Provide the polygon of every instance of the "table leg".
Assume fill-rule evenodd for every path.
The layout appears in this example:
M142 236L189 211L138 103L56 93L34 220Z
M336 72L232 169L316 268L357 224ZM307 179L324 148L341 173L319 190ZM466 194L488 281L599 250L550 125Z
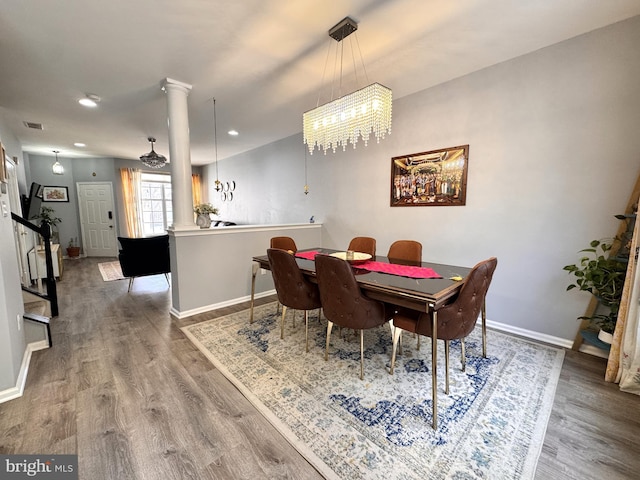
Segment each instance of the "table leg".
M437 311L433 309L432 318L432 366L432 410L433 414L432 425L433 429L437 431Z
M250 312L250 323L253 323L254 313L254 306L255 286L256 276L258 271L259 265L259 264L254 262L253 266L252 267L252 278L251 289Z

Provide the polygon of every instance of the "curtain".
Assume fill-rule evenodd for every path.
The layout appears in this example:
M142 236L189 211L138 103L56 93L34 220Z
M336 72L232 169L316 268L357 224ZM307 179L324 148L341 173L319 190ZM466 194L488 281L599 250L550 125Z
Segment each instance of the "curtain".
M141 187L141 169L123 168L120 170L122 185L126 224L128 236L132 238L138 238L143 236L140 217Z
M638 306L640 298L640 272L637 266L638 232L640 228L640 222L636 221L634 229L627 274L627 280L623 293L613 342L606 373L606 380L619 382L621 390L640 395L640 347L639 343L640 335L640 310Z
M200 174L192 174L192 188L193 204L194 206L202 203L202 192Z

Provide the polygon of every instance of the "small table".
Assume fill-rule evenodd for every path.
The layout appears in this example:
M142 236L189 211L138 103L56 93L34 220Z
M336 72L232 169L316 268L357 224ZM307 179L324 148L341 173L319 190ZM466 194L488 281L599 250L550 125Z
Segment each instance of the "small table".
M45 250L43 246L37 246L28 251L28 259L30 276L31 280L36 280L39 278L46 278L47 274L46 265ZM51 244L51 249L54 277L61 279L63 270L62 253L59 244Z
M356 279L363 292L371 298L422 312L432 313L432 376L433 428L437 430L437 310L458 293L471 269L472 268L424 262L419 266L431 268L443 277L436 279L417 279L382 273L359 270ZM270 265L267 255L253 257L250 321L253 322L253 314L256 276L259 268L270 270ZM303 274L315 283L315 261L296 257L296 261ZM337 250L321 248L312 248L301 251L317 251L323 254L329 254L337 252ZM383 256L376 256L375 260L379 262L395 263ZM462 277L463 281L454 281L451 277ZM483 321L483 347L486 334ZM482 312L484 321L485 311L483 307Z

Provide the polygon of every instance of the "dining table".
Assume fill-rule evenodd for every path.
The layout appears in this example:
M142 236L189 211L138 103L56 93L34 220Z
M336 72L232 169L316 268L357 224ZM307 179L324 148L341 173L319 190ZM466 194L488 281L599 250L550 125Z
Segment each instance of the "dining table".
M352 264L357 282L364 294L370 298L432 315L432 327L431 347L432 353L432 402L433 407L432 427L437 430L437 311L458 293L471 269L467 267L428 262L413 262L391 259L384 256L377 256L373 258ZM315 282L316 273L314 256L318 254L339 254L340 250L316 247L295 252L296 262L301 271L310 281ZM259 269L271 270L267 255L253 256L250 313L250 322L253 322L253 316L256 276ZM484 355L486 332L483 320L483 353ZM482 312L484 321L485 310L483 307Z

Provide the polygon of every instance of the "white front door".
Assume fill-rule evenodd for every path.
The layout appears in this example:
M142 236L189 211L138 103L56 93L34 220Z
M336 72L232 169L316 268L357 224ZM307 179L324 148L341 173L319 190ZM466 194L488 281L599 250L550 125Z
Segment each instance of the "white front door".
M113 191L111 182L90 182L86 183L78 182L77 186L82 238L83 251L86 256L115 257L117 253Z

